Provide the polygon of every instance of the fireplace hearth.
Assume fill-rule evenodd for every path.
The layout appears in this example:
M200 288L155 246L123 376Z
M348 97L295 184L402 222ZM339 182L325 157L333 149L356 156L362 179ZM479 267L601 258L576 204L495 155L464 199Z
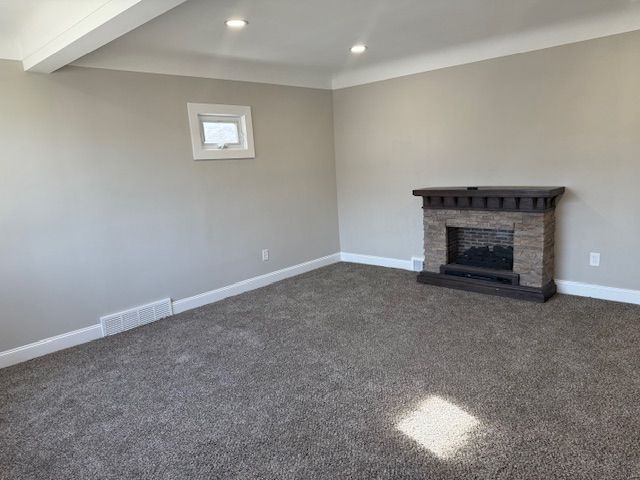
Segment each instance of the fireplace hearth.
M557 291L553 278L555 222L555 208L560 197L564 192L564 187L453 187L449 188L426 188L413 191L413 195L423 197L425 235L424 239L425 253L424 269L418 276L418 282L543 302Z

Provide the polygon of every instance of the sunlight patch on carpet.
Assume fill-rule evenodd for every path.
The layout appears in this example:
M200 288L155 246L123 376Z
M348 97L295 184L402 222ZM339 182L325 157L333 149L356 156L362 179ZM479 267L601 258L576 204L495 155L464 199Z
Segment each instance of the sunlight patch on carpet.
M441 459L451 458L461 448L466 444L472 431L481 424L476 418L452 403L437 396L431 396L419 404L417 408L401 419L396 428Z

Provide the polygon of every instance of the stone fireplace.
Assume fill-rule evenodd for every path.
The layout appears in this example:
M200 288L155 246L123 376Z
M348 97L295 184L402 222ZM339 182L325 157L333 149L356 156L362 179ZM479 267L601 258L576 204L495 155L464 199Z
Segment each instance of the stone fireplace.
M414 190L413 194L423 198L425 259L423 272L419 273L418 280L423 283L544 302L557 291L553 280L554 264L555 208L564 187L455 187L451 188L429 188Z

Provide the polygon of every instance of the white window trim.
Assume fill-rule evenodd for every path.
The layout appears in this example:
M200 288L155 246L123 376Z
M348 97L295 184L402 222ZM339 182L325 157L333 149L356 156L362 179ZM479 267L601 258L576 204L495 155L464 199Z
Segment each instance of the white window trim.
M187 103L193 154L194 160L227 159L255 158L255 153L252 124L251 110L250 106L192 103ZM202 137L201 116L223 117L227 116L239 122L239 130L240 144L227 147L222 149L215 145L205 145Z

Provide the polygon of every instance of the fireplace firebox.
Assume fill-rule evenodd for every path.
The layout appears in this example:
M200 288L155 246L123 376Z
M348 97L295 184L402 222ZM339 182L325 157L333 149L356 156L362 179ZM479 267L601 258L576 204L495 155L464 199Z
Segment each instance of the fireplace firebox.
M513 270L513 248L514 230L461 227L447 227L447 243L448 263L475 267L508 270Z
M560 197L564 192L564 187L452 187L448 188L426 188L413 191L413 195L423 197L425 235L424 239L425 255L424 269L418 276L418 282L543 302L557 291L553 278L555 221L555 208Z

